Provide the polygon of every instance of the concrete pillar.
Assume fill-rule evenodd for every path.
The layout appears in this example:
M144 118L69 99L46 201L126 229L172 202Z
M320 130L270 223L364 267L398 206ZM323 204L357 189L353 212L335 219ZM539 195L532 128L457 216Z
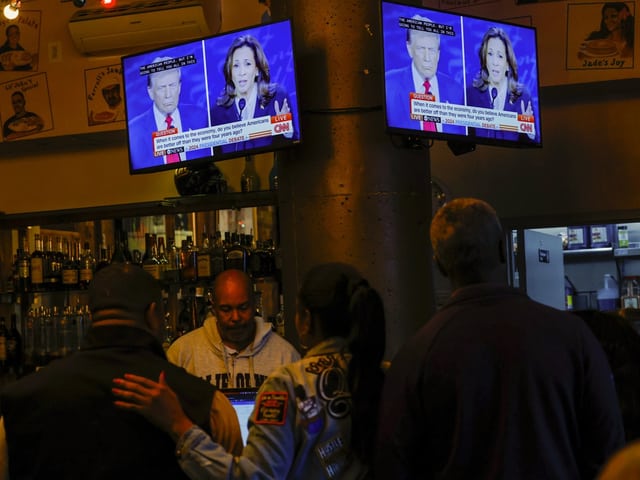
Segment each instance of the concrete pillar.
M293 23L301 115L302 144L295 149L279 153L279 191L281 243L283 247L283 273L286 302L288 336L295 341L293 319L295 296L304 273L314 264L329 261L343 261L355 265L382 294L387 314L387 359L391 358L403 342L421 325L427 321L433 310L433 286L428 231L431 217L430 162L428 149L414 150L396 147L384 130L381 40L378 2L369 0L272 0L272 19L291 17Z

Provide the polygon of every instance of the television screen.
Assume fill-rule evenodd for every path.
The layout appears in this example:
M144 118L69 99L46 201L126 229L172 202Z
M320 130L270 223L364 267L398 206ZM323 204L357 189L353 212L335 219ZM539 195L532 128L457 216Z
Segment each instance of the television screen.
M536 28L382 0L381 5L385 111L387 131L392 134L483 144L507 146L541 146L539 90L536 33Z
M155 172L289 147L301 141L291 22L286 20L244 29L123 57L122 64L130 170L131 174Z

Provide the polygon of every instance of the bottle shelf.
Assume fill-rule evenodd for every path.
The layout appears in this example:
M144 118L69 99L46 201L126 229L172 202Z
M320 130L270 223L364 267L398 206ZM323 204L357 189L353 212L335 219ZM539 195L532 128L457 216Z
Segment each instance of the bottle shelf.
M205 195L196 195L176 197L168 197L160 201L113 205L51 211L30 212L10 214L0 214L0 229L7 229L25 227L32 225L64 224L71 222L91 221L97 219L128 217L134 217L192 212L197 211L235 209L273 205L277 204L277 191L264 190L266 191L228 193Z

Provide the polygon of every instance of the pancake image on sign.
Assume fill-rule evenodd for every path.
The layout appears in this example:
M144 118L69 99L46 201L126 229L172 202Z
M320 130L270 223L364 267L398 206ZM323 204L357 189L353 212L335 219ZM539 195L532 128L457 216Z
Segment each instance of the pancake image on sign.
M25 51L15 51L11 53L11 60L14 65L19 66L29 65L32 61L32 56L29 52Z
M39 129L39 119L36 117L25 117L14 121L8 127L15 132L30 132Z
M616 45L613 41L605 39L599 39L595 40L587 41L581 44L580 51L584 55L592 57L605 57L617 55L619 53Z

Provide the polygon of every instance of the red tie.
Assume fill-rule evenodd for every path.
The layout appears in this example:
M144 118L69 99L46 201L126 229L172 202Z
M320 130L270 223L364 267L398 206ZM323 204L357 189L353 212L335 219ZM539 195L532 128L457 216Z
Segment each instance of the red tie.
M177 153L172 153L174 154L170 154L166 155L166 163L176 163L180 162L180 155ZM167 125L167 129L173 128L172 122L173 120L169 113L167 115L165 121Z
M425 131L429 131L433 132L437 131L435 122L424 121L423 123L422 121L422 129ZM425 80L423 84L425 89L424 93L427 94L431 94L430 89L431 85L428 79L426 80Z

